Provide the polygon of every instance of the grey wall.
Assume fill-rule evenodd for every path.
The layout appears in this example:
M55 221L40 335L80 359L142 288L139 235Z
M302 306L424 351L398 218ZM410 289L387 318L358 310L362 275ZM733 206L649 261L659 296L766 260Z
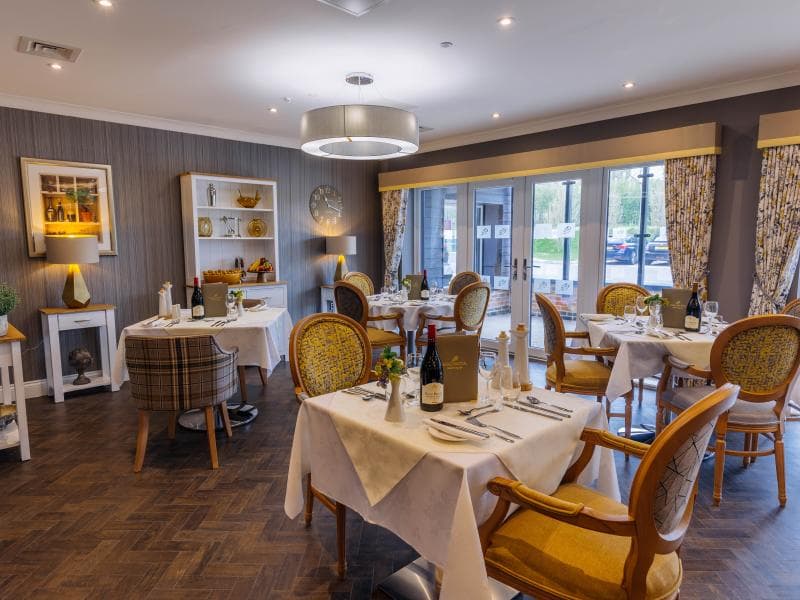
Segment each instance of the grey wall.
M800 108L800 86L670 109L495 141L421 154L384 163L382 170L389 171L472 159L585 142L714 121L722 125L722 150L717 167L717 188L711 252L710 295L720 300L720 313L729 318L739 318L747 314L754 264L755 230L760 172L760 153L756 147L759 115Z
M81 267L95 302L116 304L118 329L156 312L155 294L164 279L182 283L184 275L179 173L195 171L277 179L278 185L280 276L288 282L290 312L294 320L318 310L320 284L330 279L335 265L324 254L324 234L356 234L359 256L347 257L351 270L362 270L378 280L382 264L380 213L376 162L335 161L308 156L296 150L0 107L0 280L18 287L24 303L10 315L10 322L28 335L23 362L26 380L45 378L38 307L58 306L67 268L28 257L20 167L20 156L106 164L112 167L119 256L102 258L99 264ZM342 191L345 207L343 221L334 231L324 232L308 214L308 197L315 186L328 183ZM79 343L92 344L90 339L70 337L62 343L62 353Z

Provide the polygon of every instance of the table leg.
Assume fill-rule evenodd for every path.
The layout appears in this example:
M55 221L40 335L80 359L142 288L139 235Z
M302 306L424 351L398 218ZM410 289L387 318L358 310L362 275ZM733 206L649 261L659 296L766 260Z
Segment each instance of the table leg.
M49 316L42 314L41 318L43 334L43 342L45 353L45 361L47 384L47 392L48 396L54 396L53 381L53 371L49 352L50 344L50 339Z
M14 380L17 420L19 435L21 460L24 461L30 460L30 448L28 430L24 379L21 356L21 346L19 342L12 343L12 360Z
M107 347L103 357L104 362L103 371L104 375L110 375L116 359L117 344L116 335L115 314L112 309L106 312L106 324L105 331L101 333L101 337L105 334L105 344ZM120 385L114 384L113 377L110 386L113 393L120 389ZM108 365L106 368L106 360Z
M59 403L64 402L63 379L61 369L60 337L58 332L57 319L57 315L47 315L49 335L49 348L50 368L52 383L54 402Z

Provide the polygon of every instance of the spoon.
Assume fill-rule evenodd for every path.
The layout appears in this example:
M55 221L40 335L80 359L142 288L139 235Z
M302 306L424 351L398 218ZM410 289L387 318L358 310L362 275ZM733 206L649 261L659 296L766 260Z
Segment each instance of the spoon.
M471 415L471 413L493 407L491 404L485 404L483 405L477 406L470 409L458 409L458 413L463 416L467 416Z

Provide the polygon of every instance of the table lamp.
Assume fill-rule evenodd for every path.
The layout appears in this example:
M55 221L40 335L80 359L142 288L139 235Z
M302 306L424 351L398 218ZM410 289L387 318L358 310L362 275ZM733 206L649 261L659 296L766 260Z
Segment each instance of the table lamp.
M91 298L84 279L80 271L79 264L99 263L99 257L97 237L93 235L67 235L63 236L46 236L47 262L55 264L69 264L67 277L61 299L68 308L85 308L89 303Z
M326 253L330 255L338 255L337 265L334 277L334 281L340 281L349 271L346 264L345 255L356 255L356 236L333 236L331 237L326 237Z

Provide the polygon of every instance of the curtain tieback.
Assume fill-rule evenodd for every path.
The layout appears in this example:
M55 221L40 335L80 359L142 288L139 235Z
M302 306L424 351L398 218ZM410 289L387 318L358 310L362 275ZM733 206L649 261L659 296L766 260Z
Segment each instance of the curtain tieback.
M784 303L782 298L780 302L776 300L774 296L766 291L757 272L754 272L754 281L758 289L763 297L772 304L776 312L780 312L782 308Z

